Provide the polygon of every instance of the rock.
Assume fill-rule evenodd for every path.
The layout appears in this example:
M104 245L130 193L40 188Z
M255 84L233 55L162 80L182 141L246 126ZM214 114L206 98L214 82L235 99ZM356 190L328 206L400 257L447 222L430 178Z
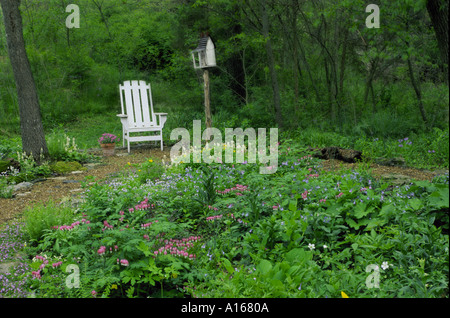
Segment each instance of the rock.
M99 166L106 166L106 164L104 163L88 163L83 166L86 167L88 171L89 170L93 169Z
M27 182L22 182L16 185L14 185L14 192L25 190L31 188L33 185L33 183Z
M339 160L350 163L354 163L359 160L361 160L361 158L362 152L351 149L346 149L338 147L324 147L326 148L319 149L319 151L314 154L313 153L313 157L326 160L333 159Z
M22 192L24 193L20 193L16 194L16 197L23 197L27 196L31 194L31 192Z
M402 185L409 184L411 181L411 177L405 175L397 174L384 174L380 176L383 180L388 181L388 182L393 184L394 185L400 186Z
M74 183L78 183L81 181L73 180L64 180L61 182L65 184Z
M56 177L50 178L51 180L62 181L66 180L67 178L68 177L61 176L60 177Z

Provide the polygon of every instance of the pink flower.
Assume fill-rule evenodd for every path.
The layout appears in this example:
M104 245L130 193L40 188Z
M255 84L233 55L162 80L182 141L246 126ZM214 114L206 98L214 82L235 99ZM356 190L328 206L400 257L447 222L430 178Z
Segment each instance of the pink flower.
M301 195L303 200L306 200L307 198L308 192L306 189Z
M94 289L91 293L93 297L96 297L97 293Z
M120 260L121 265L124 266L129 266L129 264L128 260L124 259Z
M41 279L40 270L36 271L32 271L32 274L34 278Z
M100 255L104 254L106 252L106 248L105 246L101 246L98 250L97 253Z

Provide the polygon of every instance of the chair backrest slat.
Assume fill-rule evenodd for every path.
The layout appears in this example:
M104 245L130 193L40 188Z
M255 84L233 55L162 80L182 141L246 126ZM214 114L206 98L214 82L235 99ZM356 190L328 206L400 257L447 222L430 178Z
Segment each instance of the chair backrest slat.
M125 81L120 87L122 114L125 110L128 117L129 126L139 128L152 126L156 126L156 117L153 110L153 107L150 84L146 84L144 81Z

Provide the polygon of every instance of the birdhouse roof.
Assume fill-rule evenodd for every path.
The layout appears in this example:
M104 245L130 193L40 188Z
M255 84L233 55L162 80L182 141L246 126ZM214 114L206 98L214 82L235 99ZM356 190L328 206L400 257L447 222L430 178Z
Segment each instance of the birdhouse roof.
M207 44L210 39L212 43L212 39L208 36L206 36L201 38L197 47L194 51L201 51L206 50Z

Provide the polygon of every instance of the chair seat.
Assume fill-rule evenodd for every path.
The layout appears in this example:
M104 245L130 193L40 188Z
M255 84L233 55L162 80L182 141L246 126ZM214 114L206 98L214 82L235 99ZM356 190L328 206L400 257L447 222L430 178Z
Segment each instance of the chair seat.
M130 132L142 132L157 131L161 131L163 127L161 126L153 126L151 127L129 127L126 129Z

